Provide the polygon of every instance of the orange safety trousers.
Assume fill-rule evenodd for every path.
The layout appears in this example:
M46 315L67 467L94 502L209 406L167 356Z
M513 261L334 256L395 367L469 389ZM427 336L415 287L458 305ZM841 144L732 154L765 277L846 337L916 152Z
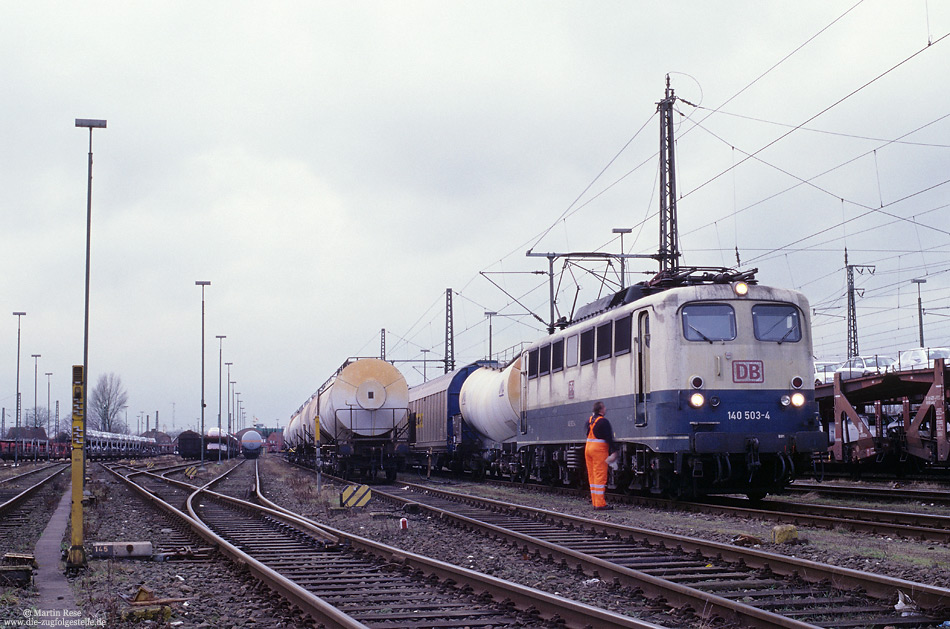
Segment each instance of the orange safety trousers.
M589 432L585 449L585 455L592 502L594 507L606 507L605 495L608 473L608 466L606 460L609 454L609 446L604 440L596 439L593 435L593 427L596 423L596 419L590 423Z

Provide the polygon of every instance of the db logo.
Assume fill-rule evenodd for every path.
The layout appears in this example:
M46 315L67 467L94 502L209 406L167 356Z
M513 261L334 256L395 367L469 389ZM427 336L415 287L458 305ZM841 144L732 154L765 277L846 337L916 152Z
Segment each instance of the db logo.
M733 380L734 383L764 383L764 368L763 361L753 360L751 361L734 361L732 370Z

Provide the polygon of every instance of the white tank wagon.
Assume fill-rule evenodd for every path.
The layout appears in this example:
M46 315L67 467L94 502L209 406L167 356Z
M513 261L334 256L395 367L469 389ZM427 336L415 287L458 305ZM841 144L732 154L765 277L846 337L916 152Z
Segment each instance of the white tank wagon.
M388 362L374 358L354 358L348 360L321 386L317 392L296 414L301 423L295 438L305 449L313 434L320 457L320 465L327 471L347 478L357 473L367 479L375 479L379 471L383 471L389 480L395 479L397 470L403 467L408 451L408 384L398 369Z
M246 431L241 437L241 452L246 459L254 459L259 457L263 449L264 440L261 434L255 430L251 429Z
M514 438L517 434L518 424L521 414L521 361L520 357L503 369L483 367L472 373L465 381L461 388L460 409L465 421L478 432L492 442L493 448L500 448L501 444Z
M288 459L292 462L313 467L316 456L317 441L316 436L316 417L317 395L315 394L296 411L284 431L284 443L288 453Z

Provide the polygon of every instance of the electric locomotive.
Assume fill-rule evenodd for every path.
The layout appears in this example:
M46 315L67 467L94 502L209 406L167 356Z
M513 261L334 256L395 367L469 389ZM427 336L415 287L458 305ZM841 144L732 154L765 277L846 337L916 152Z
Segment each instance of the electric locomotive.
M817 418L812 375L812 343L807 299L799 292L755 284L754 272L685 268L627 288L580 309L572 322L561 322L560 328L525 349L521 356L521 390L507 389L507 405L518 412L507 413L507 424L495 424L502 451L494 458L493 468L517 478L578 485L586 478L584 455L587 423L594 401L603 400L621 454L618 468L610 473L610 486L642 492L684 497L741 492L755 499L780 491L828 445ZM485 402L472 404L463 388L462 413L466 418L484 410ZM487 417L502 418L506 413L482 413ZM499 387L490 402L497 404Z

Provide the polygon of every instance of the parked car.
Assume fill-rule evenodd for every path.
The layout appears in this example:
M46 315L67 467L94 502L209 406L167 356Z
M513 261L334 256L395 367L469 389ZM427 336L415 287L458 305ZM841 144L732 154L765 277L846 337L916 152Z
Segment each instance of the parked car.
M836 373L840 373L842 380L857 378L870 375L881 374L893 369L897 362L893 357L872 355L873 356L856 356L851 358L836 369Z
M902 351L896 368L900 370L925 369L932 369L934 365L934 360L938 358L943 358L947 364L950 364L950 349L946 348L917 348L909 350Z
M818 385L832 383L834 379L834 374L836 370L841 364L840 362L818 361L814 361L815 381L814 379L815 385Z

